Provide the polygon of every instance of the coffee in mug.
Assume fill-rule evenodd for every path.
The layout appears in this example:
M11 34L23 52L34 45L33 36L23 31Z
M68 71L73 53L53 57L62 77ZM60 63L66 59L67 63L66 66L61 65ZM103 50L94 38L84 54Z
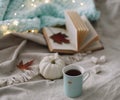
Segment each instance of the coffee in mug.
M79 66L75 65L77 66L73 65L69 65L69 66L64 67L62 71L63 71L63 76L64 90L65 95L69 96L67 97L72 97L72 98L80 96L82 92L83 83L87 80L90 74L89 72L85 71L83 67Z
M72 76L76 76L81 74L82 73L78 70L74 69L71 69L67 71L66 74Z

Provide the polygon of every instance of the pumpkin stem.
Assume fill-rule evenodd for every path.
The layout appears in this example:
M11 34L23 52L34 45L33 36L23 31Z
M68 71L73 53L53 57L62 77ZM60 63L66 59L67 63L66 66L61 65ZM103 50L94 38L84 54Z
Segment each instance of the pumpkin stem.
M54 64L55 64L55 60L52 60L51 63Z

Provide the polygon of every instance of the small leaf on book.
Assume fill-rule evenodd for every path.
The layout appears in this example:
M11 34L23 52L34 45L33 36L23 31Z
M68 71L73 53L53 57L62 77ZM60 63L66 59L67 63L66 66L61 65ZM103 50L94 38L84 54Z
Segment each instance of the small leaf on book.
M34 60L32 60L26 63L24 65L22 60L17 66L17 67L22 70L26 69L24 70L29 70L31 65L32 65Z
M60 32L56 34L54 34L51 36L49 37L54 40L54 42L58 43L59 44L65 43L69 43L71 42L67 39L66 39L68 36L64 34L63 34Z

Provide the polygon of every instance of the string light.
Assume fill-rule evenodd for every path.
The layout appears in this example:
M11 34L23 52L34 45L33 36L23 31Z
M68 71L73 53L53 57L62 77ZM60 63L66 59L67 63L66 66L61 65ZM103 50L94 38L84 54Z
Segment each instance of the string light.
M32 33L36 32L34 31L36 30L31 30Z
M35 29L30 30L26 31L29 33L29 32L34 33L39 33L39 30Z
M80 5L83 6L85 4L81 2Z
M71 1L74 3L77 1L73 0Z
M1 28L2 31L6 31L8 29L7 25L2 25Z
M13 22L14 23L12 24L17 26L19 23L19 21L18 20L14 20Z
M8 21L7 25L9 26L10 24Z
M17 14L18 13L14 13L15 17Z
M51 1L49 0L45 0L45 3L49 3Z
M2 35L6 35L11 33L13 31L8 30Z
M32 4L31 2L31 6L34 6L33 2Z
M1 26L2 30L7 30L7 26L5 25L3 25Z
M33 3L31 3L32 8L33 7L37 7L38 6Z
M35 0L32 0L32 2L35 2Z
M24 7L26 5L22 4L21 7Z

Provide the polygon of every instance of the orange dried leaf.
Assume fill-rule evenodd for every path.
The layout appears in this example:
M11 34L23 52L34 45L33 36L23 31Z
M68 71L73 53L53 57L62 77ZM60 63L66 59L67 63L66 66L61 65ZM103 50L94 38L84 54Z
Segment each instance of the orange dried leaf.
M24 70L29 70L31 65L33 64L34 60L32 60L26 63L24 65L22 60L17 66L19 69Z

